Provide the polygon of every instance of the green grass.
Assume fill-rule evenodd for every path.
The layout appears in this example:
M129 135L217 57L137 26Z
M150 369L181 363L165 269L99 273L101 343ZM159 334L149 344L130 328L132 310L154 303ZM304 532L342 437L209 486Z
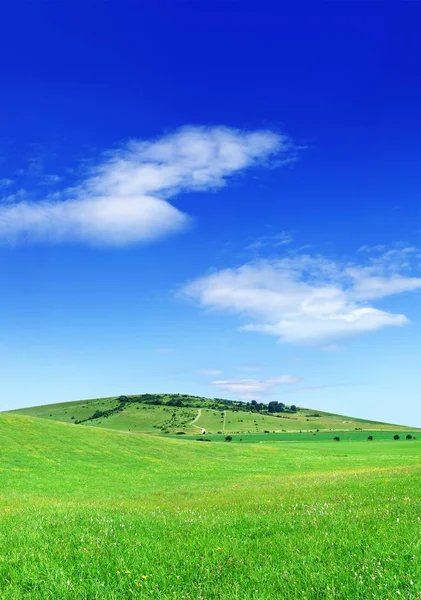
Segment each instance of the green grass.
M87 418L93 414L96 410L103 410L117 406L116 397L103 398L70 402L38 406L14 410L11 413L33 416L50 420L72 423L75 420L82 420Z
M309 438L290 444L268 440L264 443L195 443L184 439L122 433L97 427L81 426L12 414L0 414L0 595L1 599L116 599L127 598L216 600L293 598L316 599L421 598L421 440L329 441Z
M220 431L231 433L261 433L266 430L270 432L277 431L314 431L319 430L348 431L360 428L367 430L403 430L407 427L375 422L318 411L302 409L296 414L283 413L276 415L252 413L241 411L237 412L226 410L225 421L221 412L209 409L203 409L200 418L196 421L196 425L205 428L207 433L216 433ZM315 413L321 416L313 417Z
M194 432L195 429L188 424L197 416L197 410L193 408L181 408L141 405L129 406L124 412L114 414L106 419L102 418L87 422L86 425L116 430L134 432L157 432L157 430L162 428L171 431L190 431Z
M91 426L124 431L157 433L157 430L162 428L174 432L180 430L194 432L195 429L188 424L197 416L197 409L188 407L178 408L179 407L156 406L138 403L128 406L125 410L105 418L104 417L88 421L81 424L83 426ZM90 417L98 410L103 411L115 408L119 405L115 397L40 406L11 411L12 414L18 414L74 424Z
M224 417L225 412L220 410L216 410L204 408L201 411L201 415L195 424L199 427L205 428L207 432L211 432L216 433L219 431L223 431L223 427Z

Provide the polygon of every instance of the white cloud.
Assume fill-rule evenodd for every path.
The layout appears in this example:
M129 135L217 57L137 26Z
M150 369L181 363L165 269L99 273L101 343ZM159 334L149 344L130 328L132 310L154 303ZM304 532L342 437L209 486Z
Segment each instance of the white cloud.
M22 201L0 208L0 239L12 242L24 240L45 240L53 242L75 241L95 244L122 245L154 240L181 230L189 224L189 217L169 203L170 199L182 191L207 190L223 186L229 176L248 167L262 163L267 159L285 157L285 161L290 160L291 146L287 138L271 131L244 131L220 127L185 127L172 134L153 141L132 141L120 150L107 155L78 187L66 190L59 195L50 196L39 202Z
M299 379L295 377L283 375L284 376L273 377L265 379L241 379L221 380L213 381L212 384L220 389L222 393L231 394L236 394L240 399L247 400L259 399L272 393L272 389L277 386L284 384L298 383Z
M280 260L264 260L251 262L235 268L222 270L196 280L185 286L183 290L184 294L199 302L201 306L239 314L250 320L241 329L277 336L281 342L316 343L326 343L345 336L377 330L387 326L402 326L409 322L405 315L388 312L372 306L371 301L405 292L421 289L421 278L406 276L395 271L404 268L396 254L392 259L386 253L365 265L343 264L317 256L291 254Z

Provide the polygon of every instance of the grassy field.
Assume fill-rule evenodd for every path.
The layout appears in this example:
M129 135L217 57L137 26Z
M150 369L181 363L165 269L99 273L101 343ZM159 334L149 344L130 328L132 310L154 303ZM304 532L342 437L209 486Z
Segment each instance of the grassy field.
M115 599L128 598L217 600L292 598L316 599L421 598L421 440L359 440L335 442L317 437L317 444L310 438L290 444L264 438L266 443L200 443L166 436L136 435L94 427L75 425L10 414L0 414L0 598L5 599Z
M405 439L408 434L416 441L418 435L421 441L420 431L416 429L412 430L409 429L404 431L400 430L346 431L321 431L318 433L304 432L268 433L251 433L229 434L231 438L231 443L247 443L290 442L298 443L307 442L313 443L318 442L334 441L334 437L339 437L339 441L365 441L369 443L372 441L391 441L397 433L400 439ZM177 435L171 436L175 439L198 441L225 442L226 433L214 435L196 433L192 435L188 434L181 437ZM370 435L374 440L367 440Z

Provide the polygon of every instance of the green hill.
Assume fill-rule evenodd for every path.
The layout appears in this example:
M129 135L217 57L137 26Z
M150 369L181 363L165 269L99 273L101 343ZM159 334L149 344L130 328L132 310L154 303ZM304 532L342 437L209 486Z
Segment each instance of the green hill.
M167 435L183 434L196 437L204 432L209 436L225 436L229 434L239 434L247 439L252 435L274 435L283 440L283 434L302 433L321 434L334 431L343 432L374 431L410 431L408 427L377 422L329 413L312 409L299 408L298 411L283 405L281 412L268 412L268 405L231 401L219 398L214 399L178 394L142 394L144 395L103 398L40 406L11 411L12 413L71 423L80 426L86 426L138 433L149 433Z
M421 456L418 440L398 440L342 442L327 441L294 443L234 444L223 441L204 444L169 436L134 435L110 430L2 412L0 420L0 597L5 600L58 598L76 600L138 598L142 599L267 600L274 598L341 599L391 598L399 590L404 598L417 598L421 590L421 557L419 551Z

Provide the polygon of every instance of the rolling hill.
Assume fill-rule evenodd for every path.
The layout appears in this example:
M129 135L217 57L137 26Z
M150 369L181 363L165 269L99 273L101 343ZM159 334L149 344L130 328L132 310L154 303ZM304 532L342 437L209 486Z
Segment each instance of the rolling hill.
M403 426L372 421L304 408L293 409L289 406L282 405L282 412L270 413L266 405L233 401L217 398L212 399L182 394L144 394L138 395L103 398L39 406L11 411L12 413L86 426L136 433L145 433L170 436L175 435L183 435L188 438L204 434L214 440L227 435L241 436L241 441L260 440L270 435L270 439L291 439L292 434L300 440L306 433L323 439L332 432L341 432L350 438L362 436L359 432L417 431L416 429Z
M367 440L338 444L331 439L317 442L234 444L222 440L208 445L183 440L188 436L134 435L97 426L73 425L71 405L60 406L71 422L59 422L57 404L50 419L9 413L0 413L0 595L3 600L70 598L75 600L137 598L143 599L268 600L273 598L342 599L390 598L399 591L404 598L417 598L421 592L421 559L419 554L421 462L419 440L393 440L389 430L387 440L372 443Z

